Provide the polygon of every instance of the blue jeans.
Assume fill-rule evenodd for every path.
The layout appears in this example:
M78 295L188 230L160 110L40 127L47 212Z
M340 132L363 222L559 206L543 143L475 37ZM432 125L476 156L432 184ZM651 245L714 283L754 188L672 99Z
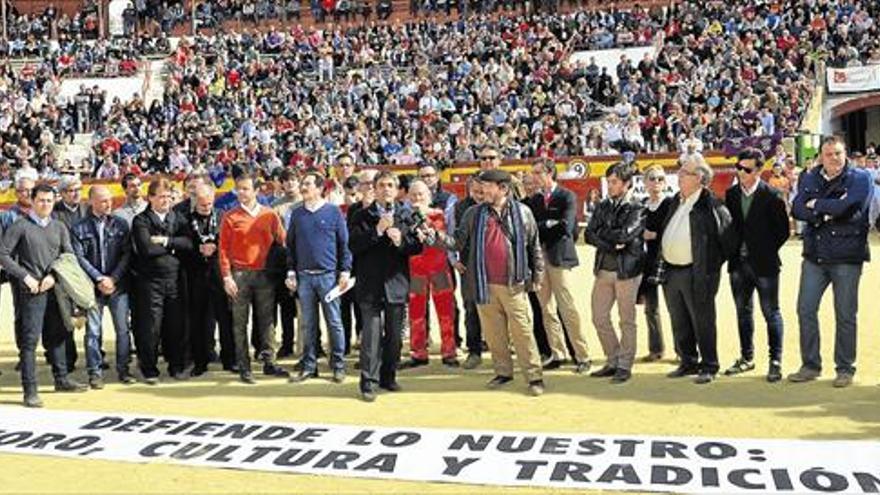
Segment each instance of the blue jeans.
M117 292L110 296L96 295L97 306L88 312L85 339L87 370L89 376L102 376L101 364L103 359L101 354L102 324L104 308L109 306L116 337L116 369L119 374L127 373L130 361L130 354L131 344L128 319L129 307L129 298L127 293Z
M854 374L855 370L854 364L856 356L857 331L858 291L862 268L862 264L818 264L805 259L802 264L797 310L800 329L800 342L802 362L803 367L821 371L820 341L818 311L822 297L829 284L832 285L836 326L834 358L836 372Z
M781 361L783 340L783 321L779 305L779 275L764 277L757 276L749 262L743 261L729 275L730 283L736 309L741 350L741 357L749 362L754 360L754 333L753 300L754 293L757 289L761 310L767 326L769 353L770 361Z
M324 315L331 344L331 356L330 365L333 370L343 370L345 345L339 297L328 303L324 301L325 295L335 287L337 283L336 272L328 272L320 274L309 274L301 271L297 276L297 292L301 306L300 320L302 332L303 346L302 369L303 373L310 373L316 371L316 346L318 330L318 304L320 304Z

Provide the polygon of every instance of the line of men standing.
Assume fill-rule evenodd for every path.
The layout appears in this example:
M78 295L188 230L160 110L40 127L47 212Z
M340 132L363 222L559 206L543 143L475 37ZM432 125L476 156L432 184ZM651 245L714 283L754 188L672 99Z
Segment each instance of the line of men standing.
M61 181L61 202L55 203L55 189L23 176L16 181L18 203L0 217L4 230L0 262L12 284L25 406L38 407L34 349L41 334L58 391L75 392L103 388L102 313L109 307L116 335L116 370L120 383L131 384L129 324L134 334L140 375L149 386L159 383L158 355L164 354L168 375L180 380L207 372L218 326L224 369L238 373L242 382L252 384L251 346L266 376L289 377L276 363L275 334L279 293L299 296L303 356L293 383L317 377L319 308L330 335L332 381L343 383L347 348L339 295L353 288L360 317L360 389L363 400L375 401L378 389L397 391L402 329L410 321L413 361L425 361L427 294L432 292L440 318L444 365L458 366L452 319L457 310L447 297L454 282L451 266L460 275L469 355L464 367L478 367L485 340L491 353L495 375L487 386L498 389L513 380L512 346L532 396L544 393L543 370L562 366L568 345L576 373L588 373L591 363L572 289L577 235L575 195L557 183L555 163L547 159L534 164L531 175L541 192L518 201L515 177L497 168L495 150L486 148L483 170L469 181L470 196L457 204L441 194L433 166L420 167L420 178L410 185L410 201L401 201L399 178L391 172L366 173L362 184L346 183L345 188L361 188L361 202L348 204L347 215L325 199L325 176L314 171L303 175L278 210L260 204L254 175L238 173L228 212L219 211L210 182L197 176L187 181L188 199L172 207L172 184L164 178L152 180L144 203L137 176L125 176L126 204L112 213L110 190L98 184L89 190L88 208L80 204L78 180ZM713 170L697 155L682 158L678 171L679 192L671 198L660 197L666 173L655 166L644 171L649 197L642 201L633 197L634 165L620 162L607 169L608 196L596 208L585 231L585 240L596 248L591 313L606 361L591 377L609 377L616 385L630 380L636 357L636 306L642 297L649 324L649 362L663 355L656 292L662 286L672 325L678 363L670 378L694 375L696 384L712 383L719 371L715 300L726 261L740 329L740 357L724 373L732 376L755 369L753 295L757 290L768 333L768 382L781 380L783 322L779 308L780 249L790 235L784 201L759 177L764 155L750 148L737 156L737 180L721 202L710 191ZM794 216L806 222L798 308L803 367L788 377L793 383L813 380L821 374L816 312L826 286L834 286L837 327L834 387L848 387L854 375L858 281L867 250L870 177L848 163L843 142L831 137L822 144L821 164L804 173L794 204ZM87 312L85 341L88 386L67 377L77 359L71 333L61 330L54 291L57 261L70 252L93 283L97 304ZM537 293L551 354L543 360L538 348L527 293ZM615 303L621 320L619 337L609 316Z

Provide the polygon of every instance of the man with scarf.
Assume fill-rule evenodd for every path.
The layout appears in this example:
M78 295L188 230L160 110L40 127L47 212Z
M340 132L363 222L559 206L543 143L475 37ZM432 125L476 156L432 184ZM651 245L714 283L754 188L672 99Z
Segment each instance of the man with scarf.
M484 203L471 208L465 213L453 239L441 232L428 234L438 236L441 243L464 254L466 267L462 288L475 294L480 323L492 355L495 377L486 384L489 389L497 389L513 380L513 365L510 349L511 339L515 350L518 363L527 380L530 394L536 396L543 394L544 390L540 357L532 330L532 318L526 292L539 289L544 270L543 257L538 237L538 230L533 214L528 208L511 198L511 175L506 171L495 169L481 172L479 179L483 185Z

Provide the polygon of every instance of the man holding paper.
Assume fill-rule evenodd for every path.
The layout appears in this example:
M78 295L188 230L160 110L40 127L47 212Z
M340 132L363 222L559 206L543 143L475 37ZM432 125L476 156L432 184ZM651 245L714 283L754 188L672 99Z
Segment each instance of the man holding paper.
M291 212L287 233L288 263L289 268L286 285L292 291L297 291L301 306L300 318L304 345L301 370L299 374L291 378L291 382L302 382L317 376L316 347L318 327L318 304L321 304L331 342L332 350L330 363L333 373L332 378L335 383L343 383L345 376L345 365L344 361L345 341L341 317L340 302L338 297L328 301L326 297L338 284L339 289L344 291L350 283L349 277L352 265L352 257L348 247L348 232L346 220L337 206L329 204L322 196L324 179L318 172L307 172L302 179L300 187L303 203Z

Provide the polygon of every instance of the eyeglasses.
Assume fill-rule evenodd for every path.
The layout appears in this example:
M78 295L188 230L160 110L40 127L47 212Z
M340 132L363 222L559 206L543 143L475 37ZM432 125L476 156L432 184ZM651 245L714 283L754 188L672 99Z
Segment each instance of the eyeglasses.
M750 174L754 173L757 169L758 168L751 168L738 164L736 166L736 170Z
M489 161L498 159L500 157L497 155L484 155L479 158L483 161Z

